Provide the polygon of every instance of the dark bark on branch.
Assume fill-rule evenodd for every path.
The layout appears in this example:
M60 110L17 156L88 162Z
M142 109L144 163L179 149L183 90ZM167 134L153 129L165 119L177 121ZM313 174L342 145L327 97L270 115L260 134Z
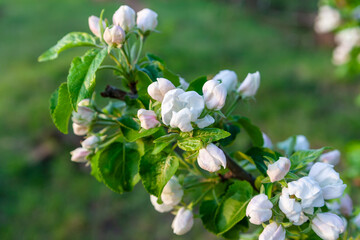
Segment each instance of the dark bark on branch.
M129 93L115 87L109 85L108 84L103 92L101 92L101 96L104 97L112 98L116 99L125 100L125 97L128 96L131 98L135 98L137 97L136 92L134 93Z
M240 166L224 151L224 152L226 156L227 163L227 167L230 171L223 176L222 178L226 179L235 178L240 180L244 180L249 182L256 191L258 191L258 190L255 186L255 178L250 174L246 171Z

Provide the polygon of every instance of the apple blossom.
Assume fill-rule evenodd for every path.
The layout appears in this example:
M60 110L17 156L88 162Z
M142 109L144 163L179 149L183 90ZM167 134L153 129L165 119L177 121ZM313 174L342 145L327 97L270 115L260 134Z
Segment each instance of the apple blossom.
M79 147L69 153L73 156L71 156L71 161L77 162L81 163L89 161L85 158L92 152L84 148L81 148Z
M164 97L167 92L173 89L175 89L175 86L168 80L164 78L157 78L157 81L152 83L149 85L147 90L149 95L154 99L160 102L162 102Z
M223 70L214 76L212 80L221 80L221 83L224 85L228 92L235 90L237 83L237 76L235 72L230 70Z
M188 86L189 88L189 83L184 79L185 78L179 77L180 85L183 90L187 90Z
M258 71L254 73L248 73L247 77L245 79L237 90L243 97L253 97L256 93L260 85L260 74Z
M222 165L225 169L226 167L226 157L223 151L214 144L212 143L211 143L206 146L206 148L199 149L199 153L197 159L198 165L203 169L210 172L214 172L220 170L220 169Z
M285 240L286 231L284 230L280 223L280 225L279 225L275 222L273 222L268 225L267 225L259 237L259 240Z
M89 127L81 125L78 124L74 122L72 125L73 129L75 135L82 136L87 134L89 130Z
M119 26L115 25L114 27L108 28L108 27L105 29L103 37L106 43L110 46L114 46L119 47L125 40L125 33L123 29Z
M302 209L301 204L294 199L295 198L290 198L288 189L287 188L283 188L282 191L282 193L279 199L279 207L280 209L286 216L291 222L298 222L300 218L301 212L302 214Z
M168 205L164 203L160 204L157 203L158 199L156 196L150 195L150 200L156 211L160 212L161 213L168 212L172 210L174 206L175 205Z
M122 5L114 14L113 17L113 21L114 25L116 25L120 26L123 30L128 31L134 27L135 25L135 11L130 7L126 5Z
M313 178L316 182L317 181L322 190L322 193L325 200L333 199L338 198L342 195L346 187L346 184L343 184L343 182L340 178L338 173L333 169L333 165L327 164L328 163L316 162L311 168L309 173L309 177Z
M319 161L330 164L335 166L336 165L340 162L340 158L341 154L339 150L335 150L328 152L321 155L319 159Z
M100 18L99 18L95 16L90 16L88 19L88 21L89 27L91 31L95 36L100 37L100 23L99 25L100 21ZM104 21L102 23L103 25L104 30L106 27L106 25Z
M263 145L264 148L268 148L272 149L273 147L273 145L271 139L263 132L262 131L263 140L264 144Z
M209 80L203 85L202 89L206 106L209 109L220 110L225 104L227 93L227 91L225 85L221 83L217 80Z
M208 115L204 116L206 117L196 120L196 122L195 122L199 128L204 128L214 123L215 121L215 120L212 116Z
M360 212L353 220L353 222L356 226L356 227L360 229Z
M156 30L155 29L158 23L157 18L157 13L147 8L146 8L138 12L137 13L137 27L143 31L144 32Z
M258 225L262 224L262 223L267 221L271 218L272 214L272 210L273 205L266 195L264 194L260 194L255 196L250 200L250 201L246 209L246 216L248 216L251 223Z
M295 151L308 150L309 150L310 146L310 145L307 139L304 135L297 135L296 138L296 142L294 148Z
M82 147L89 150L94 149L99 145L97 144L101 141L100 137L96 136L97 135L93 135L87 138L81 143Z
M277 181L282 180L289 171L290 169L291 164L289 159L285 157L280 157L275 163L271 164L268 165L268 168L267 173L270 178L270 181L273 182Z
M350 217L352 214L353 208L353 204L352 200L348 194L345 194L340 200L340 212L346 217Z
M324 200L321 188L317 182L311 178L309 177L303 177L299 179L299 180L288 183L288 189L289 195L294 195L298 198L301 199L301 204L302 208L322 207L324 204Z
M164 188L161 195L161 200L165 203L163 204L175 206L176 205L180 202L183 196L184 192L181 185L179 184L178 180L174 175L167 183Z
M183 207L179 209L173 221L171 226L173 230L174 234L179 235L183 235L190 231L192 227L194 222L193 215L192 211L184 208L185 207Z
M159 120L158 122L157 117L154 111L151 110L139 109L137 113L137 117L138 117L141 123L141 127L145 129L150 129L155 127L159 125Z
M89 99L84 99L78 103L78 111L76 112L74 111L72 115L72 121L77 124L80 125L88 127L95 118L95 114L94 110L90 108L90 103Z
M169 125L172 127L179 127L183 131L187 132L192 130L191 122L195 122L201 114L204 108L204 102L203 98L199 94L194 91L185 92L181 89L174 89L169 91L165 94L163 102L161 106L161 110L162 120L165 125Z
M337 27L339 26L341 19L340 13L335 9L329 6L325 5L319 8L319 12L318 15L315 20L315 31L319 33L327 33L333 30Z
M340 217L335 214L327 212L325 213L318 213L312 221L311 226L314 232L320 237L325 240L335 240L339 238L339 235L345 231L345 227L344 222Z

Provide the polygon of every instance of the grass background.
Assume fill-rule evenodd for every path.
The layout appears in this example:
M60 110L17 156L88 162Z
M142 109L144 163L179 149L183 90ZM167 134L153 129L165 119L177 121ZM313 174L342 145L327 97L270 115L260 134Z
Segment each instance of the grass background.
M87 16L99 14L102 8L106 9L105 16L110 19L114 11L122 4L126 3L138 11L145 7L155 10L159 15L159 34L153 34L146 44L145 50L158 55L166 61L169 67L189 81L201 75L213 75L224 68L236 71L241 82L247 73L259 70L262 76L261 85L255 102L240 105L237 112L249 117L276 142L296 134L305 134L311 142L311 147L333 146L343 151L348 142L359 139L359 110L353 102L359 90L359 83L337 79L331 61L331 48L326 40L320 38L313 33L311 23L317 7L316 1L252 1L258 4L252 7L246 1L186 0L119 1L91 0L32 0L1 0L0 5L0 74L0 239L216 239L206 232L198 219L192 232L182 238L172 235L170 226L172 219L171 214L159 214L153 210L148 195L139 183L134 192L121 195L112 192L89 175L86 167L70 162L69 151L77 147L81 139L71 134L64 136L53 127L48 110L48 98L61 82L66 81L67 72L72 58L85 52L82 48L64 52L56 61L39 64L36 58L69 31L88 31ZM101 72L98 79L98 92L108 83L116 84L109 73Z

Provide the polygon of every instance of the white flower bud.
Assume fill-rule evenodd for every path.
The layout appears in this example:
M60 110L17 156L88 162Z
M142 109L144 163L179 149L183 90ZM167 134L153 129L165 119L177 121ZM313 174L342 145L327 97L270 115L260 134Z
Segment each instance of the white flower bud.
M205 103L208 109L220 110L224 105L226 100L227 92L225 85L221 84L220 84L218 80L209 80L204 84L202 89Z
M326 212L328 213L318 213L312 221L312 222L311 226L314 232L321 238L325 240L335 240L339 238L339 235L345 231L345 226L344 222L340 217L335 214Z
M73 156L71 156L71 161L82 163L82 162L86 162L89 161L85 158L92 152L84 148L81 148L79 147L69 153Z
M285 240L286 231L282 228L281 224L279 225L278 226L276 222L272 222L271 224L267 225L259 237L259 240Z
M220 169L222 165L225 169L226 167L226 157L223 151L215 145L211 143L206 146L206 148L199 149L199 153L197 159L198 165L203 169L210 172L214 172L220 170Z
M156 196L150 195L150 200L156 211L157 211L161 213L168 212L172 210L173 209L173 205L168 205L164 203L160 204L157 203L158 198Z
M191 124L191 112L188 108L184 108L177 112L173 112L173 114L170 122L170 126L173 128L178 128L183 132L188 132L193 130L193 128Z
M328 152L321 155L319 159L322 162L330 164L334 166L338 164L340 162L340 158L341 154L339 150L335 150Z
M117 47L121 45L125 40L125 33L123 29L119 26L116 25L111 28L108 28L108 27L105 29L103 37L106 43L110 46L115 46Z
M137 13L137 27L143 31L143 32L156 30L155 29L158 23L157 18L157 13L147 8L146 8L138 12Z
M295 198L290 198L289 193L287 188L282 188L282 193L279 199L279 207L280 209L286 216L291 222L301 225L303 223L309 219L303 214L301 204L294 199Z
M77 124L80 125L87 127L89 127L89 126L94 119L95 118L95 114L94 110L89 107L90 106L90 102L89 99L84 99L78 103L78 110L76 113L75 111L73 112L72 121Z
M161 107L162 122L166 125L171 125L171 127L177 127L185 131L191 131L192 129L191 122L195 122L201 114L204 108L204 102L203 98L199 94L194 91L185 92L181 89L174 89L167 92L164 97Z
M310 145L306 137L302 135L297 135L296 138L296 143L294 147L294 150L297 151L305 150L309 150L310 146Z
M256 93L260 85L260 74L258 71L254 73L249 73L245 79L237 90L243 97L253 97Z
M99 18L95 16L90 16L88 19L88 21L89 27L91 31L95 36L100 37L100 18ZM104 30L106 27L106 25L104 21L102 23L103 25Z
M301 199L301 204L302 208L322 207L324 204L324 200L321 188L317 182L311 178L309 177L303 177L299 179L299 180L288 183L288 187L289 195L294 195L298 198Z
M268 148L272 149L273 147L273 145L271 140L263 131L262 134L264 143L263 146L264 148Z
M161 196L161 200L162 200L164 204L169 205L175 206L176 205L180 202L183 196L184 192L181 185L179 184L178 180L174 175L168 182L165 186L162 192Z
M352 214L353 208L353 204L352 200L348 194L345 194L340 200L340 212L346 217L350 217Z
M184 78L180 77L179 77L180 84L182 89L185 90L187 90L188 86L189 88L189 84Z
M332 63L337 66L342 65L346 63L350 60L350 53L352 49L352 46L340 45L336 47L335 47L333 51L332 58Z
M192 227L194 222L193 218L193 214L191 210L186 209L183 207L181 208L180 208L172 223L171 227L172 227L174 234L179 235L183 235L190 231Z
M303 213L306 211L304 211L300 213L300 216L298 221L292 223L295 224L293 225L299 226L308 221L310 219Z
M80 125L76 123L74 123L72 124L73 130L75 135L82 136L87 134L89 130L90 129L86 126Z
M152 83L149 85L147 90L149 95L154 99L160 102L162 102L164 97L167 92L173 89L175 89L175 86L168 80L164 78L157 78L157 81Z
M130 7L126 5L123 5L114 13L113 18L113 24L116 25L120 26L123 30L128 31L132 29L135 25L135 11Z
M137 113L137 115L141 123L141 127L145 129L150 129L155 127L159 125L159 120L158 122L157 117L154 111L151 110L139 109Z
M229 92L235 90L237 83L237 76L235 72L230 70L223 70L214 76L212 80L221 80L221 81L227 90Z
M318 16L317 16L315 20L315 24L314 28L317 33L327 33L333 30L337 27L339 26L341 19L340 13L335 9L329 6L325 5L319 8Z
M271 202L265 194L261 194L254 196L249 203L246 209L246 216L250 217L249 218L249 221L254 224L259 225L269 220L272 216L272 210L273 205Z
M206 117L196 120L196 122L195 122L199 128L203 128L207 127L215 122L215 120L212 116L208 115L204 116Z
M289 171L290 169L291 163L289 159L284 157L280 157L275 163L271 164L268 165L268 168L267 173L270 178L270 181L273 182L277 181L282 180Z
M83 148L90 150L95 149L98 145L98 143L102 140L97 136L93 135L84 140L81 144Z
M310 177L317 181L322 190L323 197L326 201L327 200L338 198L342 195L346 187L346 184L343 184L343 182L340 178L338 173L334 170L332 165L326 163L318 162L313 165L311 169L310 168L309 177Z
M358 229L360 229L360 212L353 220L353 222Z

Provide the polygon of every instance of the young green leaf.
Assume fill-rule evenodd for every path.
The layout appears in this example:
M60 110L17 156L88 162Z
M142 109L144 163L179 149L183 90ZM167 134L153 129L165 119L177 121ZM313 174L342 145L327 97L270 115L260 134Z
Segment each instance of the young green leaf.
M145 154L141 159L139 167L139 172L144 186L148 193L158 197L161 195L163 189L166 184L175 173L179 165L179 160L177 156L172 154L168 155L162 153L156 154L157 155L152 154L152 149L151 149L145 153Z
M263 140L262 132L261 131L257 126L253 125L249 119L245 117L237 117L236 119L238 123L242 126L250 137L254 146L257 147L262 147L264 143Z
M131 191L136 184L139 180L138 169L138 165L140 158L140 154L132 147L127 147L127 144L116 142L108 146L101 154L98 161L98 166L103 182L112 190L116 192L121 193L128 191Z
M315 161L318 157L319 158L322 153L325 149L328 149L325 147L320 149L314 150L308 150L298 151L293 154L290 158L291 164L291 170L294 170L302 168L306 166L311 162Z
M231 134L228 132L221 129L215 128L205 128L203 129L195 129L193 132L193 137L199 138L205 143L209 143L217 141L221 139L223 139L230 136Z
M51 95L50 102L50 111L52 119L55 125L62 133L67 134L68 132L68 128L69 120L71 116L73 110L71 105L69 96L68 92L67 83L62 83L58 89Z
M70 48L82 46L87 46L94 47L96 46L96 42L95 38L91 35L87 33L79 32L71 32L58 41L56 45L52 47L41 55L40 57L39 55L38 61L41 62L52 60L57 58L60 52Z
M184 139L178 140L178 144L179 148L183 149L185 151L196 151L202 148L202 143L200 138L187 138L189 139Z
M239 222L245 217L246 208L247 202L251 199L252 195L252 187L248 182L244 181L235 181L229 188L227 191L215 213L215 225L219 234L224 233L229 230Z
M75 110L77 110L77 104L82 100L91 97L96 83L95 79L96 75L96 72L100 66L107 54L106 48L102 49L92 49L86 52L86 54L82 57L77 57L73 59L69 72L67 79L68 86L68 90L70 95L71 102Z
M194 91L200 94L200 95L204 94L202 92L202 88L204 84L207 80L207 77L205 76L201 76L203 77L200 77L190 82L187 91Z

